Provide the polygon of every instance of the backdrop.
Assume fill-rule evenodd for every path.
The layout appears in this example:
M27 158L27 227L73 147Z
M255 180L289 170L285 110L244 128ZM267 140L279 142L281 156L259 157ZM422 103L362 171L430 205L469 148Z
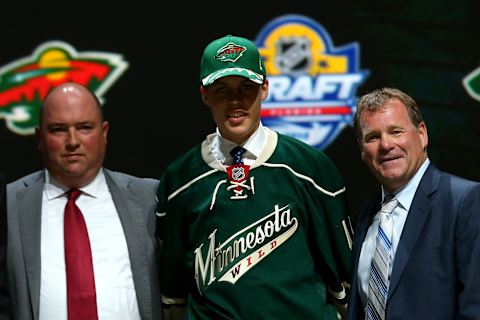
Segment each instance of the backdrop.
M293 42L271 44L282 26L276 19L292 15L306 18L308 35L323 43L324 48L308 54L309 47L295 47L305 54L303 62L307 65L316 59L325 58L328 64L319 64L322 68L338 66L339 73L356 76L343 100L337 89L322 95L314 92L320 100L308 101L307 106L322 106L320 97L327 101L327 106L337 106L340 113L331 119L337 126L328 143L319 147L333 159L344 179L352 212L379 187L361 160L350 120L354 98L372 89L384 86L395 86L412 95L419 103L427 123L430 140L429 156L440 168L470 179L480 180L479 148L480 80L479 1L456 0L390 1L386 0L316 1L297 1L215 2L205 1L191 6L183 2L154 4L141 1L124 4L120 2L22 2L2 4L2 41L0 55L0 167L9 182L42 167L32 129L34 123L26 121L29 117L35 119L38 103L48 84L59 80L68 59L70 67L83 58L83 64L76 66L89 72L76 75L81 79L97 74L98 82L91 83L102 97L106 119L111 122L106 167L140 176L159 177L168 164L215 129L208 110L202 103L199 94L199 64L203 48L212 39L228 34L242 35L256 41L272 63L283 63L283 68L273 68L272 78L295 80L301 64L290 66L286 55ZM38 76L38 70L44 72L34 91L24 91L25 77ZM305 101L305 96L299 95L289 101L270 101L272 107ZM321 71L310 69L309 83L314 86ZM52 50L60 44L62 50ZM328 72L335 75L335 68Z

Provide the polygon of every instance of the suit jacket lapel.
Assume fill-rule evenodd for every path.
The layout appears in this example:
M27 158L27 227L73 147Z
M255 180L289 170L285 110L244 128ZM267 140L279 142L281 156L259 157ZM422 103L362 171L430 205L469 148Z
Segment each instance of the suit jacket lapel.
M147 238L141 234L146 232L145 224L144 215L141 208L136 190L130 184L130 180L123 179L121 180L111 171L104 169L105 177L123 228L128 248L133 279L136 290L137 298L142 319L147 319L146 310L151 310L150 291L151 293L149 278L144 276L149 274L148 267L149 263L147 257L146 247L147 245L143 239Z
M359 211L355 220L354 238L353 242L352 255L353 263L352 272L351 295L356 297L350 300L348 308L350 309L349 314L349 319L355 319L363 317L364 312L358 291L359 290L357 273L360 255L363 242L364 241L369 227L375 214L380 210L381 193L374 198L374 199L370 201L363 207Z
M381 195L377 195L374 199L369 202L358 214L358 219L355 224L354 235L354 239L353 241L354 245L352 251L355 263L354 270L358 270L358 262L363 242L364 241L368 230L374 216L380 209Z
M392 296L399 282L410 257L412 251L430 212L431 206L430 196L437 190L440 177L439 170L432 164L430 164L420 182L416 192L412 203L396 250L390 283L388 299Z
M38 319L39 313L40 280L41 272L41 224L42 196L45 177L43 170L36 179L32 180L32 183L26 185L24 189L17 192L16 196L16 200L18 204L18 213L19 227L21 235L22 247L24 256L27 280L32 308L34 315L34 319Z

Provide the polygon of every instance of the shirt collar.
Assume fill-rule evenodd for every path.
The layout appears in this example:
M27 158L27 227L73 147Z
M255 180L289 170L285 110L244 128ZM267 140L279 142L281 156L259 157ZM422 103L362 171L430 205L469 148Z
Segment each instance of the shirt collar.
M63 196L70 188L61 184L53 178L47 169L45 169L45 188L47 199L50 200ZM89 195L93 197L98 197L102 191L106 190L106 180L102 168L97 174L92 182L85 186L79 189L84 193Z
M245 148L247 151L245 155L247 157L252 156L256 158L260 155L266 138L264 128L261 122L260 122L259 127L255 131L241 146ZM213 139L211 144L212 152L218 160L222 162L226 159L230 157L229 153L233 147L237 146L237 144L221 136L218 126L216 130L216 135Z
M430 162L431 161L427 158L416 173L405 186L394 194L398 201L401 206L408 212L421 179L423 176ZM385 199L385 191L382 185L382 199Z

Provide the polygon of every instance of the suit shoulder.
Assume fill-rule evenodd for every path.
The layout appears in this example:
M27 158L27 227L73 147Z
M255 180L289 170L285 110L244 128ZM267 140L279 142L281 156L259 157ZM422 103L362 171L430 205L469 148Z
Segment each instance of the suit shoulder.
M115 180L119 182L128 182L137 185L154 186L158 184L159 180L155 178L147 177L140 177L125 173L124 172L114 171L108 169L104 169L105 174L109 175Z
M11 191L28 185L36 181L41 178L43 179L44 175L44 171L40 170L29 174L19 178L7 184L7 190Z
M441 171L443 179L446 183L443 184L451 188L452 192L460 194L467 192L470 190L480 188L480 182L479 182L472 180L467 179L450 173L444 172Z
M449 199L448 204L454 207L458 206L461 202L478 202L480 199L480 183L476 181L470 180L451 173L440 170L431 163L420 182L417 192L424 192L428 197L431 193L435 194L435 199Z

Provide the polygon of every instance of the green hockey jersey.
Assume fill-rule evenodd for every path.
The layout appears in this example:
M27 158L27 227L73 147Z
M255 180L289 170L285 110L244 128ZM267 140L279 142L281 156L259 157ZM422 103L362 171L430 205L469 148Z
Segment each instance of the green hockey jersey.
M215 134L209 135L203 143L198 145L170 165L160 179L157 213L162 243L161 280L162 299L166 303L188 302L187 319L337 319L333 301L345 301L345 285L349 278L350 250L350 231L344 185L336 167L324 153L298 140L275 132L267 128L265 145L261 154L251 166L225 166L215 159L211 151L210 142Z

